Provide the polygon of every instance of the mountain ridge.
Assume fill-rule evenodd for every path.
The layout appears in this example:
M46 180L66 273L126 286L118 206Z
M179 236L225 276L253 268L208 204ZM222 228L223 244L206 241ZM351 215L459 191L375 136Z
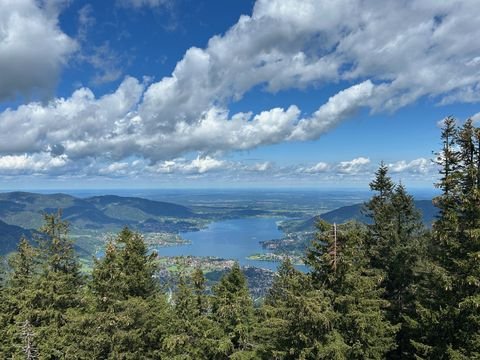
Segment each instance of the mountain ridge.
M371 221L362 211L364 203L358 203L352 205L344 206L312 217L308 219L286 221L280 225L281 229L287 232L298 232L315 231L316 229L315 225L320 218L331 223L343 223L347 221L354 220L369 224ZM421 212L423 224L430 228L439 210L433 204L432 200L416 200L414 201L416 208Z

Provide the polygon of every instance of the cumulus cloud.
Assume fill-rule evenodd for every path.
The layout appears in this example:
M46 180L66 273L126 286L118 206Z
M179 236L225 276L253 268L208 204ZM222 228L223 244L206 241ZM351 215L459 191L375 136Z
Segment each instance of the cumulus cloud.
M114 162L105 167L100 168L98 172L101 175L126 175L128 170L130 166L130 164L126 162Z
M362 172L365 171L370 163L370 159L368 158L363 157L359 157L348 161L343 161L339 163L336 167L337 171L342 174L357 174Z
M65 34L58 26L58 8L56 2L46 2L45 7L40 6L41 2L33 0L0 0L0 101L14 97L19 94L28 95L37 92L45 94L50 92L54 89L60 73L71 55L77 48L76 42Z
M90 89L84 88L75 91L69 99L62 98L56 99L45 105L38 103L31 103L21 106L15 110L8 109L0 114L0 153L33 153L42 152L48 149L60 149L73 158L81 158L89 156L101 156L109 158L121 158L129 152L128 143L132 143L130 147L135 148L132 139L127 136L135 132L136 120L131 114L131 110L139 100L142 94L144 86L133 78L127 78L114 93L106 95L97 99Z
M58 168L62 168L68 163L68 159L65 155L59 156L53 156L48 153L38 153L31 155L26 154L20 155L8 155L0 157L0 174L24 174L47 173Z
M374 85L368 80L344 90L331 97L326 104L322 105L310 118L300 120L298 124L289 137L290 140L310 140L318 138L321 134L329 130L340 121L352 115L362 107L366 105L366 101L372 96Z
M157 173L172 173L195 174L201 174L212 171L219 170L228 166L228 163L225 161L216 159L209 156L202 157L198 156L198 157L190 161L184 159L180 159L165 161L158 164L154 166L150 167L150 170Z
M415 174L426 174L435 170L436 170L431 160L423 158L419 158L409 162L402 160L388 165L391 172L394 173L400 173L405 172Z
M298 173L302 173L313 174L323 173L330 169L330 165L324 162L318 162L318 163L312 166L308 167L299 167L297 170Z
M151 84L127 77L115 92L98 97L88 88L77 89L69 98L55 99L47 104L31 103L0 113L0 153L7 155L30 154L56 149L70 159L99 159L105 162L124 162L127 157L135 156L163 169L182 167L174 160L193 152L201 152L196 165L190 164L192 172L221 165L208 162L218 151L245 150L280 142L313 140L363 109L373 111L393 111L427 96L440 104L479 101L473 94L477 94L480 81L480 44L468 40L480 37L480 19L477 15L477 0L456 0L448 2L414 0L373 2L357 0L328 1L324 0L257 0L252 14L243 16L224 34L212 37L205 48L191 47L176 65L171 75ZM274 92L295 88L318 89L329 83L336 83L344 88L310 114L303 114L296 105L266 109L258 113L230 113L229 104L240 99L255 87ZM13 19L17 7L21 14L32 14L46 21L47 35L54 33L62 51L52 51L56 72L74 48L70 39L59 31L55 18L49 19L32 1L23 0L6 3L11 11L2 11L0 19ZM368 164L368 158L359 158L336 165L340 173L360 173ZM162 5L166 1L124 0L123 3L134 7ZM8 22L6 29L15 28L15 21ZM0 45L5 43L4 37L0 31ZM35 60L44 59L36 53ZM5 140L17 138L15 143ZM88 25L88 12L84 19Z

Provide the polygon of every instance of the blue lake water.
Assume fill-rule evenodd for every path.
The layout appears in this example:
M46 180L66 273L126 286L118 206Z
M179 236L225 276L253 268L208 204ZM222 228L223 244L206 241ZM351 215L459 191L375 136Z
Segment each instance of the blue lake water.
M275 270L279 264L278 262L256 261L246 259L249 255L266 252L261 246L259 241L263 240L280 239L284 233L277 228L277 223L282 219L278 218L246 218L221 221L212 223L206 228L196 232L191 232L179 233L182 237L191 241L192 244L169 247L163 247L158 249L160 256L213 256L226 259L235 259L243 266L253 266Z

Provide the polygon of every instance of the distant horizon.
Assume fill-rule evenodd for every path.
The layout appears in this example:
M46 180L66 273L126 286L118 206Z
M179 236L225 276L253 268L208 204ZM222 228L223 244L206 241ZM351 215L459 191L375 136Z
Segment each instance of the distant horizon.
M127 188L129 187L83 188L71 188L63 187L41 188L0 188L0 192L32 192L59 191L174 191L178 190L187 191L221 191L225 190L238 191L262 191L266 190L293 191L356 191L367 192L372 191L367 187L299 187L238 187L218 186L216 187L143 187L139 188L135 187ZM426 187L406 186L407 189L431 191L439 191L436 187Z
M0 189L0 193L7 193L22 192L49 195L56 194L64 194L76 197L84 198L94 196L107 196L111 195L125 197L134 197L165 201L171 202L175 203L175 196L178 195L184 200L190 196L192 197L211 194L213 196L224 194L236 195L247 194L252 194L252 195L271 192L281 194L301 195L303 193L309 193L328 196L329 193L336 194L334 193L358 196L362 199L366 199L370 197L373 191L367 188L281 188L220 188L216 188L133 188L79 189L16 189L12 190L6 189ZM439 194L439 190L435 188L407 188L407 192L411 194L416 200L428 200L432 199Z

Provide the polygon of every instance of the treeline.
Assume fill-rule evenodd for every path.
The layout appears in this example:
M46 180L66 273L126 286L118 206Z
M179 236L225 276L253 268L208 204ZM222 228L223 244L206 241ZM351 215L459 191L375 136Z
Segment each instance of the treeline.
M10 257L0 294L0 358L5 359L429 359L480 359L480 130L469 121L458 128L452 118L447 118L442 129L442 150L436 155L442 177L437 185L442 193L434 200L441 212L432 229L425 228L410 196L402 184L394 184L388 173L388 167L382 164L370 185L374 195L365 205L365 212L373 220L371 225L348 223L337 226L324 222L318 223L318 236L307 253L305 260L311 271L307 273L298 272L288 261L281 265L273 285L261 306L254 307L242 270L236 265L207 294L203 273L198 269L191 275L179 275L174 293L166 294L155 279L156 257L148 252L142 237L126 228L107 245L104 257L95 261L91 276L82 275L68 235L68 226L56 215L46 215L40 246L33 247L25 240L21 241L15 254Z

